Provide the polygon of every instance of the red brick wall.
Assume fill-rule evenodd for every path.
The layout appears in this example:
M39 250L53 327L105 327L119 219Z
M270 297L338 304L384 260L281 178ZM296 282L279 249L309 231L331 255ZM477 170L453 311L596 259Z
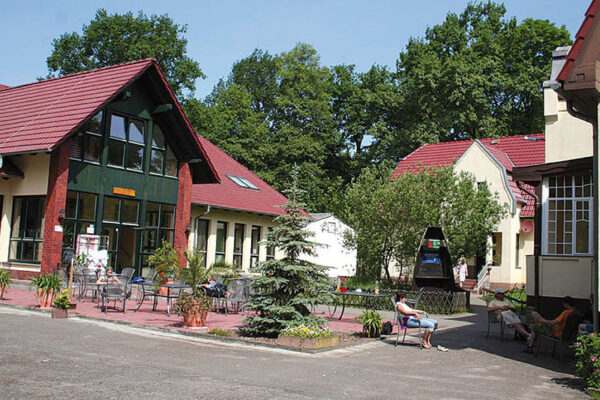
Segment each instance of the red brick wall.
M187 231L191 215L191 202L192 180L188 163L181 163L179 167L179 178L178 199L176 209L175 229L174 242L174 247L179 253L180 262L182 266L186 266L186 260L183 251L187 250L189 232Z
M37 276L41 274L37 272L25 271L21 271L13 270L9 269L8 271L11 278L11 279L20 280L28 280L29 278Z
M48 181L48 187L46 201L46 208L43 247L41 269L42 273L53 272L61 260L63 234L54 230L55 226L59 224L60 210L64 210L66 204L66 200L69 165L69 139L51 153L50 167Z

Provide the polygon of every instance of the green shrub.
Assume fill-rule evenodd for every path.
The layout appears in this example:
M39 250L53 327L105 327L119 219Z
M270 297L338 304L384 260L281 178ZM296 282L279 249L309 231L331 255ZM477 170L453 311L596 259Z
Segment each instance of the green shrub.
M55 298L54 303L55 307L61 309L66 309L70 308L69 301L69 297L68 290L64 290L61 295Z
M312 339L317 338L321 338L332 337L334 334L334 332L326 328L315 326L297 326L293 327L290 327L283 330L279 335L286 336L290 336L304 338L310 338Z
M9 288L11 283L11 278L10 280L9 272L6 270L0 270L0 286L4 286L7 288Z
M382 319L382 315L375 311L371 310L368 310L363 312L360 316L356 317L356 320L362 323L363 327L363 332L365 332L369 338L378 337L382 329L383 324Z
M595 388L600 388L600 337L593 333L590 335L583 335L579 336L573 347L575 351L576 363L576 369L577 375L584 379L588 387Z
M207 331L208 334L211 334L219 336L225 336L227 337L232 336L232 333L226 329L214 328Z

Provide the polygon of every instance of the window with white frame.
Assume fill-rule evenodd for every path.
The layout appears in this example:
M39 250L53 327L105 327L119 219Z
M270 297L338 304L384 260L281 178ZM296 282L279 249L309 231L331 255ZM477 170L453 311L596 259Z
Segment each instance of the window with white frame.
M568 175L566 176L549 177L544 180L544 215L545 225L543 243L544 241L544 253L550 255L590 255L592 251L592 181L590 175Z

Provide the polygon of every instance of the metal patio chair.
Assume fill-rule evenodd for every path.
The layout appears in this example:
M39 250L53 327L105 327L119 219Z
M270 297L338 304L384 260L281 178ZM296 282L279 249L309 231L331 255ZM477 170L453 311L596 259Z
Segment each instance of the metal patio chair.
M407 323L410 317L403 314L398 311L395 296L391 296L391 300L393 304L394 312L394 320L397 327L398 331L396 339L394 343L395 347L397 347L398 342L401 331L404 331L403 339L401 344L404 344L408 329ZM407 303L411 304L413 309L417 309L420 300L423 292L424 288L421 288L417 294L416 298L412 299L407 299ZM423 348L422 339L422 331L419 325L418 332L419 344L420 348Z
M132 290L131 288L131 284L127 276L114 274L110 277L117 277L118 282L113 281L111 278L102 289L100 295L102 302L102 309L106 314L109 306L105 305L105 301L110 302L110 300L114 300L114 308L116 309L117 300L121 302L122 312L126 313L126 302L131 295Z

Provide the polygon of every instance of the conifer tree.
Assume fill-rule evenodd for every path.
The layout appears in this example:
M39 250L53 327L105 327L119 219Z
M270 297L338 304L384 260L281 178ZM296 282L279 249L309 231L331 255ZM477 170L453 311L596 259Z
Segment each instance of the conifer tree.
M284 192L289 199L285 207L286 214L275 218L278 226L267 234L266 246L274 246L286 256L279 260L273 259L260 263L256 270L261 273L252 284L257 293L247 304L247 308L257 313L246 318L247 326L242 329L242 333L249 336L258 336L275 337L284 329L290 326L322 326L327 322L321 317L311 314L307 304L321 304L329 300L327 292L331 286L326 273L327 268L299 259L302 254L312 254L316 244L308 240L312 233L302 230L309 219L303 210L302 196L305 192L298 187L298 170L295 166L292 172L292 187Z

